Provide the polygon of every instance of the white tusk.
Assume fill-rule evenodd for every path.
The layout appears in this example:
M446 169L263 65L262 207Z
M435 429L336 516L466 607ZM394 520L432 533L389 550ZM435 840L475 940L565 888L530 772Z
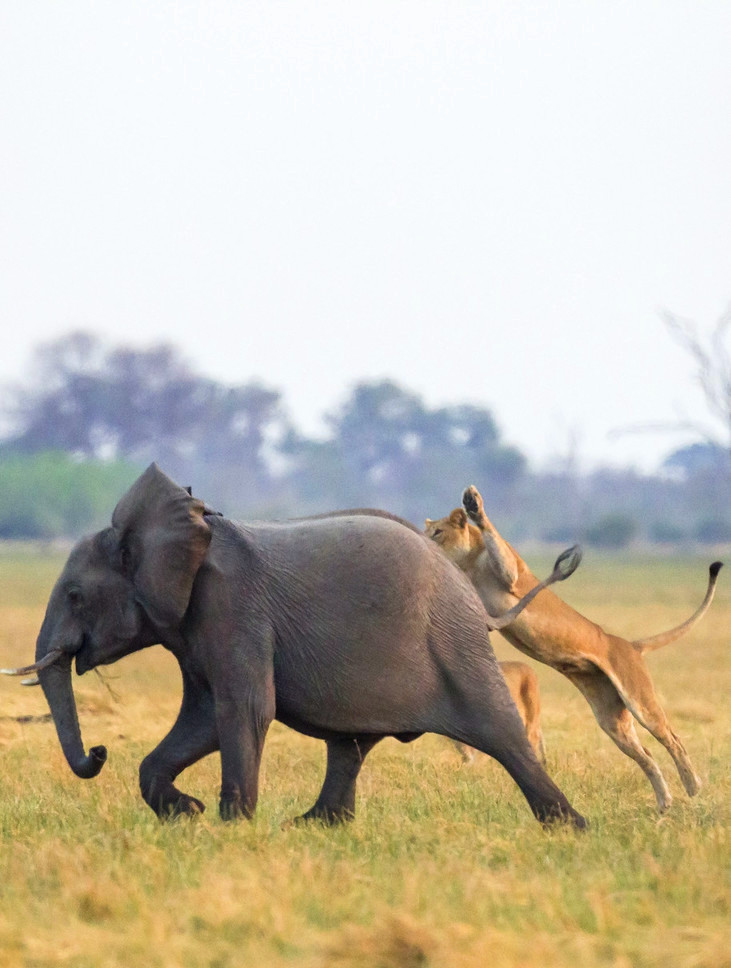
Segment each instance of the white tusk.
M35 686L40 684L38 676L33 676L33 677L21 680L21 685L26 686Z
M23 667L12 669L0 668L0 674L12 676L28 675L43 670L57 661L64 654L63 650L55 649L48 653L44 658L33 664Z

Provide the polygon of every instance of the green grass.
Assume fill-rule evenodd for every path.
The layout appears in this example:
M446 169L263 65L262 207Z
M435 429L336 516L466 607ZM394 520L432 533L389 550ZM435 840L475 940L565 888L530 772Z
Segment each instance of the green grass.
M181 968L259 966L315 968L476 968L480 966L606 966L610 968L713 968L731 964L729 864L731 574L722 571L717 601L698 631L647 658L659 693L705 784L695 799L686 798L671 761L651 736L646 740L669 782L676 801L667 815L658 817L649 783L600 731L583 699L561 676L538 665L549 771L592 826L586 834L540 828L509 776L485 756L466 767L446 740L431 735L407 746L384 740L369 757L360 779L356 821L341 828L287 826L286 822L314 802L324 770L324 746L275 724L267 740L258 813L254 823L223 824L217 816L218 757L210 757L183 775L180 786L209 805L204 817L162 825L144 805L137 789L137 764L171 726L179 705L180 687L176 664L162 649L153 649L76 682L84 742L109 746L110 761L96 780L78 781L65 764L51 723L37 720L46 711L40 690L23 689L15 679L0 682L0 965ZM648 635L683 620L703 597L707 560L588 557L561 592L568 601L612 630L630 636ZM0 552L0 665L30 662L48 591L63 561L59 554L16 548ZM494 642L500 658L517 656L497 635ZM536 573L546 572L550 556L530 559Z

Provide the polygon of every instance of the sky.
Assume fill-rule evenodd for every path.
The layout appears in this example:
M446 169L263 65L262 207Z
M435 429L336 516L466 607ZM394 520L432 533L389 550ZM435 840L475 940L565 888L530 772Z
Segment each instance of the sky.
M663 309L694 321L708 333L731 302L731 5L725 0L625 0L306 2L8 0L0 5L0 382L27 381L37 345L78 329L96 332L114 345L175 344L197 372L232 385L256 380L281 391L291 419L306 433L317 433L358 381L392 378L433 406L468 402L491 409L506 442L519 446L537 469L572 453L584 468L627 465L651 473L670 451L696 438L687 432L616 432L644 425L708 420L689 355L669 335L660 317Z

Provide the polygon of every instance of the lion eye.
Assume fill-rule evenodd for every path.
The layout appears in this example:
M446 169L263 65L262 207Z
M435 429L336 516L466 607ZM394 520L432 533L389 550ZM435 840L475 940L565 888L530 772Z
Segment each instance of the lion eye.
M437 528L432 532L432 536L434 537L438 537L439 536L443 533L443 529Z

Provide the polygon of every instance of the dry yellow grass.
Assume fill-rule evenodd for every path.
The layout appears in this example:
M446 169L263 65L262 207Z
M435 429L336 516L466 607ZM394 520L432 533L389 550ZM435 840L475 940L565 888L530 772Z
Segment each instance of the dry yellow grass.
M711 968L730 965L728 820L730 735L731 569L720 576L718 600L698 631L647 659L666 709L705 782L699 797L688 801L666 753L649 736L646 743L661 762L676 799L668 816L657 817L651 788L639 770L601 733L583 699L562 677L538 665L549 770L593 826L585 836L566 830L544 831L536 824L515 785L495 763L484 757L467 767L446 741L430 735L407 747L387 740L370 755L360 782L357 820L346 828L286 827L284 821L311 806L324 768L324 746L275 724L266 745L259 812L254 823L223 824L217 817L218 763L214 756L185 773L180 786L207 802L208 812L198 820L159 825L137 791L137 765L174 722L180 691L176 663L159 648L131 657L106 670L105 681L92 674L76 681L84 742L109 746L110 762L95 781L75 779L63 760L39 690L23 689L16 680L0 681L0 966L203 968L254 966L317 968L441 968L572 966ZM567 600L610 628L629 636L650 634L685 618L703 595L706 559L599 559L589 554L578 573L561 589ZM0 665L30 662L47 595L63 559L57 553L17 549L0 552ZM503 659L517 655L496 636L496 650ZM542 574L549 558L530 562Z

